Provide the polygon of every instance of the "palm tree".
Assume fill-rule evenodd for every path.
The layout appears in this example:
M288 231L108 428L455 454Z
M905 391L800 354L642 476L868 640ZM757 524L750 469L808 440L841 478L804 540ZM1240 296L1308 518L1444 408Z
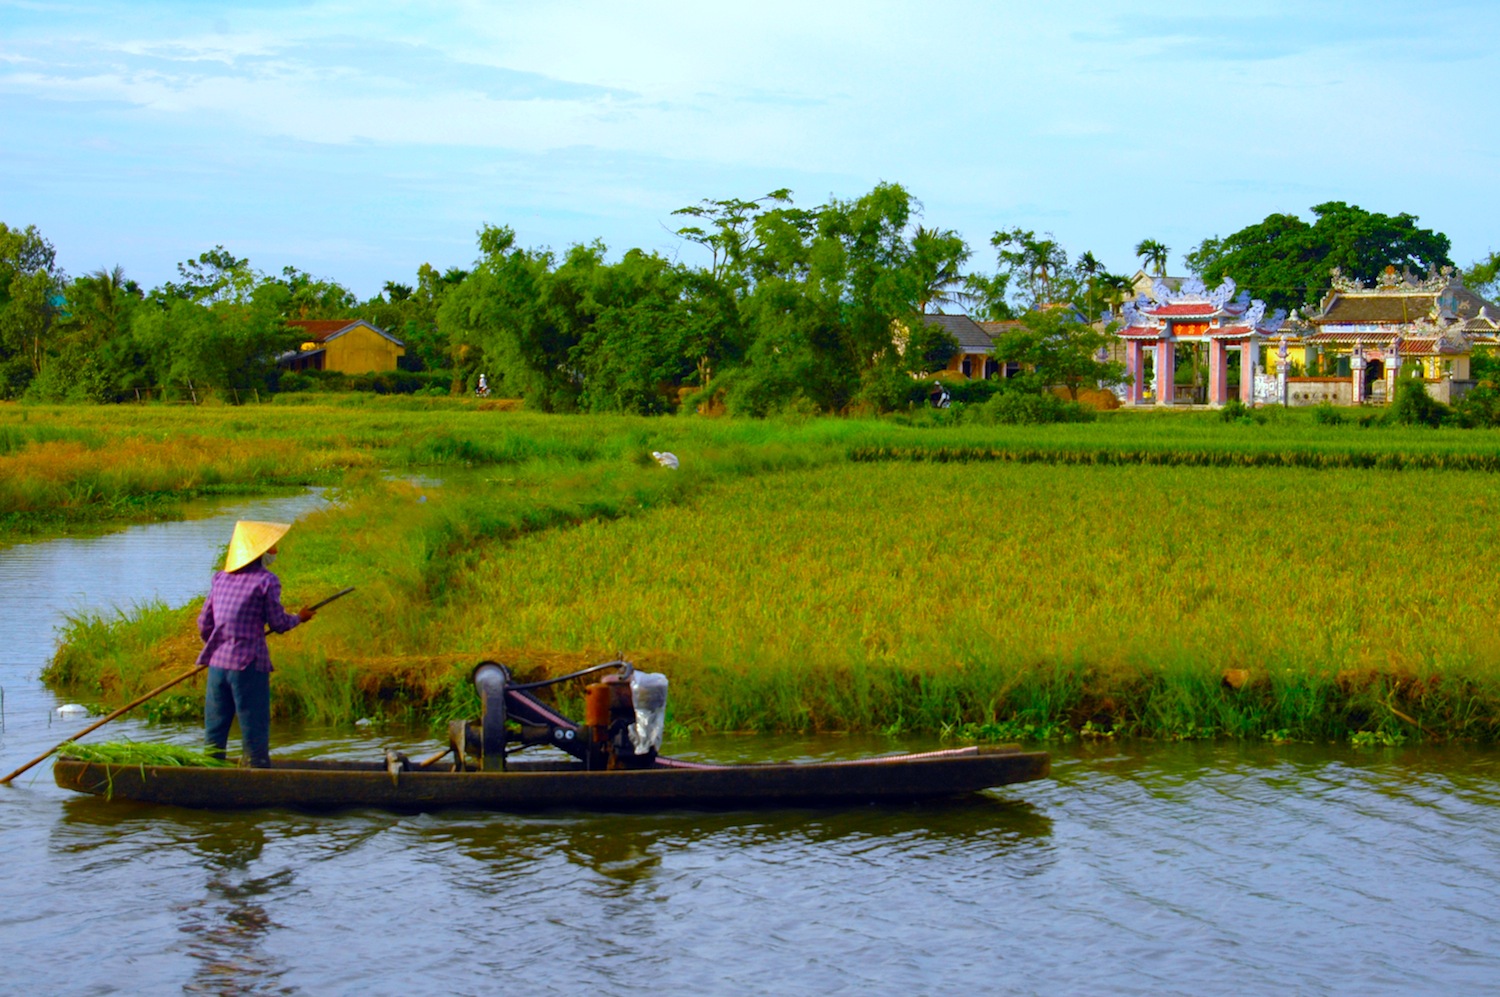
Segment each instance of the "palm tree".
M1134 251L1137 256L1142 259L1144 265L1148 266L1156 276L1165 276L1170 251L1170 247L1157 240L1151 239L1145 239L1137 244Z
M66 323L77 341L90 348L96 348L122 332L125 322L125 299L129 290L123 268L117 265L110 269L99 268L75 280L69 296L70 320Z
M967 296L957 289L965 281L961 269L971 255L971 251L960 236L953 230L937 230L918 226L912 237L911 255L912 267L918 282L916 306L919 313L926 313L929 303L938 307L959 302Z
M1117 310L1126 302L1132 299L1135 295L1135 285L1128 276L1112 274L1105 272L1097 278L1098 286L1105 290L1104 303L1109 306L1111 310Z
M1081 254L1076 262L1076 269L1086 277L1086 304L1087 318L1092 322L1095 318L1095 312L1094 303L1099 281L1099 275L1105 272L1104 264L1091 252L1086 250Z
M1047 232L1047 237L1033 240L1026 248L1031 258L1030 264L1034 280L1039 284L1042 290L1042 304L1053 304L1054 298L1052 287L1053 280L1067 265L1067 254L1058 242Z

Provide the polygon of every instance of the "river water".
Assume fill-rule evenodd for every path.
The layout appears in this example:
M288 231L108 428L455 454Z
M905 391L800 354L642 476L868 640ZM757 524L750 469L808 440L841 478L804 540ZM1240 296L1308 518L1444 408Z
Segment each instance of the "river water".
M1351 993L1500 993L1500 753L1470 748L1104 744L1055 748L1054 778L936 806L645 814L331 813L204 813L73 796L55 788L45 764L0 792L0 992L34 994L536 994ZM231 508L204 519L0 550L0 585L10 605L0 624L0 685L5 692L0 768L7 772L84 724L51 716L59 701L37 681L62 614L158 599L177 604L200 593L234 518L290 518L318 500L302 497ZM710 759L825 758L933 746L920 739L719 737L667 746L676 755ZM436 744L422 731L276 729L275 750L377 758L385 743L426 752ZM196 742L197 729L121 720L108 736Z

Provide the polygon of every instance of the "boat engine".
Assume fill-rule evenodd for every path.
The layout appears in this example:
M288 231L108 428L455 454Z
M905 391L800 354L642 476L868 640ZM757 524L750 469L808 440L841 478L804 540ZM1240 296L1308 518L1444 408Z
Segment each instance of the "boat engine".
M544 744L554 746L582 761L587 769L613 770L648 767L654 763L663 736L668 682L663 674L638 672L629 661L616 660L552 679L528 683L515 683L507 667L490 660L477 665L472 676L483 710L477 722L454 721L450 726L450 745L455 757L455 771L475 767L484 771L504 771L506 755L522 748ZM531 694L532 690L608 670L615 672L585 687L585 718L582 726L563 716Z
M664 725L667 685L666 677L658 673L644 673L631 669L629 674L619 673L587 686L585 692L585 731L596 762L603 762L603 767L609 769L640 767L653 761L661 743Z

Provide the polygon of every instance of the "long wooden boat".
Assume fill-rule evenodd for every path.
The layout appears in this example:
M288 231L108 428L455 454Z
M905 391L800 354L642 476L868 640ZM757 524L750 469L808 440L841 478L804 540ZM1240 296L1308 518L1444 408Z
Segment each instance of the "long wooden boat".
M114 764L58 759L53 768L56 784L67 789L106 797L198 808L225 809L272 807L315 809L369 807L413 811L452 807L509 811L567 808L607 810L682 807L826 806L855 803L912 801L953 796L1046 777L1051 767L1048 754L1011 747L983 746L846 761L717 765L658 758L647 768L590 771L576 761L514 761L503 771L391 770L380 762L276 760L270 769Z
M1050 773L1049 755L1015 747L972 747L852 760L789 764L708 764L658 756L666 705L666 676L637 672L629 661L615 660L566 675L530 683L515 683L505 665L481 661L472 674L483 711L477 722L454 721L449 727L449 749L415 767L399 752L387 751L385 762L281 760L264 769L103 763L61 758L54 766L54 780L63 788L115 798L202 808L300 807L305 808L377 807L410 810L450 807L519 810L559 807L602 809L686 806L802 806L930 799L1043 778ZM538 689L601 672L615 672L585 688L585 722L569 720L534 694ZM560 760L516 760L516 753L543 745L561 753ZM429 767L451 753L451 771Z

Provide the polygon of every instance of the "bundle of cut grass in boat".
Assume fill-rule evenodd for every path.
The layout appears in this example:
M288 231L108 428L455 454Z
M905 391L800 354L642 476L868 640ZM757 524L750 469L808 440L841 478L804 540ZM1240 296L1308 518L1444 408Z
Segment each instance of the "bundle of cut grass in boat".
M58 749L59 757L81 761L102 764L162 766L225 767L233 763L214 757L199 749L164 743L122 741L86 745L71 741Z

